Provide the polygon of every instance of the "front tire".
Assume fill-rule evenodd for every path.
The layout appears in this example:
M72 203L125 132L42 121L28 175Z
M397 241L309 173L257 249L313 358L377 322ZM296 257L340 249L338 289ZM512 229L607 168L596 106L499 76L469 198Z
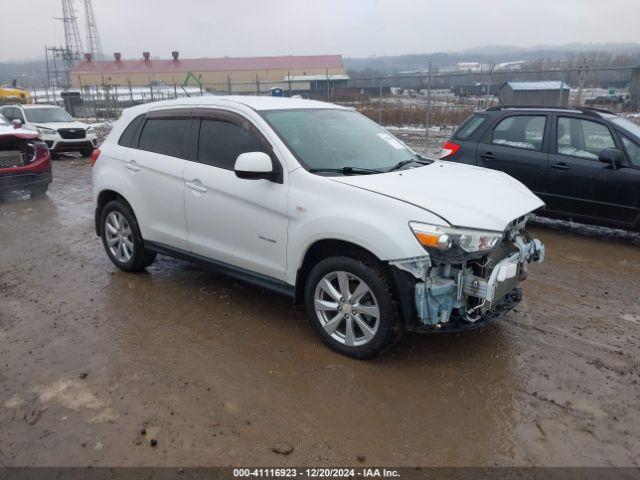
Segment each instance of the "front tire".
M122 270L130 272L135 272L143 270L152 264L156 257L156 253L145 248L136 218L130 206L122 200L117 199L109 202L103 208L101 214L101 233L104 248L113 263Z
M386 350L398 340L401 334L399 314L392 287L386 274L378 263L368 259L357 259L343 256L329 258L319 262L308 275L305 287L305 303L308 317L313 327L329 347L347 356L362 359L373 357Z
M94 148L88 148L86 149L80 150L81 155L84 157L91 157L94 151Z

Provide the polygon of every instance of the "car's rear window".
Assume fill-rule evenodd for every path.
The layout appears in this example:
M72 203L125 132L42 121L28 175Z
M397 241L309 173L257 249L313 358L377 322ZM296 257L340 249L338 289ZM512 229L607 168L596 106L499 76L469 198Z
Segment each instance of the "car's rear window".
M453 139L466 140L486 121L487 117L484 115L474 114L462 123L454 133L453 135Z

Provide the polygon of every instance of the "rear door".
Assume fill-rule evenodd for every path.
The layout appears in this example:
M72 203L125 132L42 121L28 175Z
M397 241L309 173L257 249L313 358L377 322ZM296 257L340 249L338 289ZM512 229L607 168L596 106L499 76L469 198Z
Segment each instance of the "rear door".
M228 264L234 267L284 281L286 271L287 211L287 177L267 140L247 119L237 113L224 110L202 109L194 113L192 144L193 149L185 168L185 207L187 216L189 249L196 254ZM239 179L235 174L234 165L239 154L261 150L270 155L275 170L280 173L280 181Z
M476 148L479 140L489 121L489 115L476 113L467 118L455 131L450 140L444 143L441 153L441 158L450 161L472 165L476 165Z
M606 123L596 118L591 119L569 115L556 115L554 123L554 143L550 157L550 165L548 183L548 197L547 202L549 210L557 211L580 218L595 219L623 226L633 224L637 216L637 185L633 184L628 166L621 168L615 168L610 164L598 160L601 149L614 148L624 152L623 146Z
M517 113L502 118L486 133L476 149L476 165L505 172L520 181L537 194L543 196L545 191L548 162L548 153L549 123L547 114L528 113L524 114Z
M139 196L142 200L138 206L137 215L144 239L187 251L186 221L184 207L184 175L186 143L191 109L150 111L144 118L133 142L136 148L126 148L126 157L123 162L123 167L131 177L134 188L138 190Z

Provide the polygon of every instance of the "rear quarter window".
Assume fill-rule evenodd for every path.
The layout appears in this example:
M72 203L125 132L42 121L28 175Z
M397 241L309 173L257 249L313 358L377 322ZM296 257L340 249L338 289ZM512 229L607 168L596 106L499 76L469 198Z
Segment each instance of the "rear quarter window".
M488 117L484 115L474 114L462 123L455 131L453 135L454 139L462 140L466 140L484 124Z
M118 142L119 145L127 147L132 147L134 138L140 124L144 118L144 114L142 114L133 119L125 129L120 138Z

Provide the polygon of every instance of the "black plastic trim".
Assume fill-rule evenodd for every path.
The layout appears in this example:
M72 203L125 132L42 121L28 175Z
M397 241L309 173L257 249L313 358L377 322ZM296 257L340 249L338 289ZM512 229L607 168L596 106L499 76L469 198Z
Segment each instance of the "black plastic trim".
M280 280L244 269L216 260L169 246L156 242L145 240L144 243L145 247L158 253L166 255L183 260L190 261L204 265L232 277L258 286L295 299L295 288L294 286Z

